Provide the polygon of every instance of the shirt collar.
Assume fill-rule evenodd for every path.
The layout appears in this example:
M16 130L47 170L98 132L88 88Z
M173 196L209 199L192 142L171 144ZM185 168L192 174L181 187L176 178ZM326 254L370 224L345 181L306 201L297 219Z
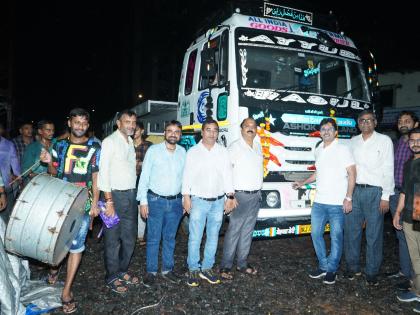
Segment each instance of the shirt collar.
M124 136L120 130L118 128L116 131L119 137L121 137L121 139L125 142L123 143L127 143L127 142ZM127 138L128 138L128 144L132 143L132 139L129 135Z

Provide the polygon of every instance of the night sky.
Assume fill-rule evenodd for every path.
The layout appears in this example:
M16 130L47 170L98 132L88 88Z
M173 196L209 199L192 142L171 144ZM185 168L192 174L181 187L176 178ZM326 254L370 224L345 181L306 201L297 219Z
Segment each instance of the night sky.
M191 1L174 0L170 1L154 0L108 2L95 0L89 1L47 1L16 2L11 8L7 26L8 31L6 39L13 41L12 65L14 81L15 121L26 120L52 119L60 127L63 123L69 110L77 105L90 110L94 109L92 120L94 126L99 130L100 123L112 117L115 111L134 106L138 93L142 93L145 99L176 101L179 76L184 52L194 38L199 25L225 1L216 0L208 1L199 0ZM340 29L353 39L358 47L368 47L375 54L379 69L384 71L395 70L403 71L419 68L415 40L419 39L414 8L390 6L380 8L362 1L323 1L318 11L325 13L332 9L339 20ZM157 76L160 86L150 86L152 76ZM293 1L295 8L302 1Z

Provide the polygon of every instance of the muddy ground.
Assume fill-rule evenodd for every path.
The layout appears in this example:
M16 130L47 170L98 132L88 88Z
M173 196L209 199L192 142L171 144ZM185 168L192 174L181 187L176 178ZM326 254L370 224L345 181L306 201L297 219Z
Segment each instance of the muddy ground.
M411 314L414 305L410 303L402 303L397 301L395 285L401 280L387 278L382 273L378 287L367 287L363 277L350 281L344 278L344 266L342 265L335 285L324 285L321 280L313 280L308 277L308 271L316 266L316 258L311 241L310 236L254 241L249 260L259 271L258 276L248 276L236 273L233 281L215 285L202 282L200 287L190 288L183 282L177 285L160 278L155 288L148 289L142 285L131 287L127 294L121 295L112 292L104 286L103 245L96 237L100 225L95 225L93 233L88 237L86 251L74 287L74 295L80 307L75 314L229 314L388 314ZM384 260L381 272L385 273L398 269L394 233L391 226L390 217L387 215L384 239ZM183 275L186 271L185 261L187 254L187 236L179 232L175 257L175 271ZM145 248L137 245L130 269L133 273L143 275L145 268ZM223 237L220 237L218 253L216 263L220 262ZM41 275L42 271L33 264L33 278ZM64 271L59 278L64 279ZM62 313L57 310L54 314Z

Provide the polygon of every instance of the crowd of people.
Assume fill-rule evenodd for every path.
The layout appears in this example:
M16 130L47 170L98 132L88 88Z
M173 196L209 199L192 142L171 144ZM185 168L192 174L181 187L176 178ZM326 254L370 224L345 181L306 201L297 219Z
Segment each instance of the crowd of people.
M61 297L64 313L72 313L78 309L71 289L85 249L85 238L94 218L102 211L97 204L101 198L105 203L104 215L110 218L118 217L119 223L104 229L104 246L105 284L113 293L124 294L134 285L153 286L159 273L162 278L173 283L181 283L182 277L174 271L174 254L177 230L183 215L189 215L189 227L187 263L189 271L185 281L188 286L197 287L202 280L212 284L234 280L234 271L253 276L258 274L257 268L248 262L254 228L260 207L263 178L263 153L257 138L257 122L251 118L244 119L240 126L241 136L226 148L218 143L219 123L209 117L202 125L201 141L187 151L178 144L182 135L182 126L177 120L166 123L163 142L154 144L146 140L143 125L132 110L124 110L118 113L116 119L117 129L101 141L89 133L90 114L82 108L75 108L69 113L67 133L54 139L54 123L47 120L39 121L34 140L32 123L23 123L19 128L20 135L10 141L2 136L4 131L0 130L0 216L7 223L18 191L36 175L46 173L87 189L89 193L81 226L71 245L66 266L66 277ZM417 118L413 112L401 112L398 118L398 130L401 137L393 143L389 137L375 131L377 121L374 112L362 110L357 121L361 134L352 138L347 146L338 137L337 122L332 118L322 119L319 128L321 139L315 150L315 171L307 179L290 183L295 190L316 181L317 190L311 213L311 236L319 264L308 276L330 285L335 283L343 251L346 268L345 276L349 281L360 277L364 271L367 286L377 286L382 261L384 214L391 210L399 244L399 270L386 276L401 277L397 297L402 302L416 301L415 311L420 313L420 222L415 210L416 201L420 205L420 132ZM146 247L146 270L143 276L128 271L137 240ZM214 268L220 228L225 214L229 214L229 225L224 238L222 259L218 271ZM366 261L363 269L361 265L361 243L364 230L366 235ZM56 283L60 267L50 269L46 280L50 284ZM331 249L327 250L323 236L327 222L330 227ZM205 230L206 237L202 255L200 250Z

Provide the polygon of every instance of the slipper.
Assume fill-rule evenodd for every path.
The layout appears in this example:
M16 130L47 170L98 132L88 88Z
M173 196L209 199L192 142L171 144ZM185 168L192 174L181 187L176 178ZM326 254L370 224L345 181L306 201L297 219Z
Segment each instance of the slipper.
M227 280L233 280L233 274L230 269L226 268L223 268L219 270L220 276L222 279Z
M250 275L255 275L257 274L257 270L252 266L249 264L248 264L244 267L238 267L235 269L239 272Z
M130 275L131 274L125 273L118 279L121 281L127 284L134 285L136 285L140 283L140 281L138 277Z
M120 279L115 279L107 284L107 287L114 292L119 294L123 294L127 293L128 289L125 285L124 286Z
M137 240L140 246L145 246L146 244L146 242L144 238L138 238Z
M68 314L75 313L73 312L77 311L77 305L74 299L75 298L72 298L68 301L61 300L62 304L62 307L63 313Z

